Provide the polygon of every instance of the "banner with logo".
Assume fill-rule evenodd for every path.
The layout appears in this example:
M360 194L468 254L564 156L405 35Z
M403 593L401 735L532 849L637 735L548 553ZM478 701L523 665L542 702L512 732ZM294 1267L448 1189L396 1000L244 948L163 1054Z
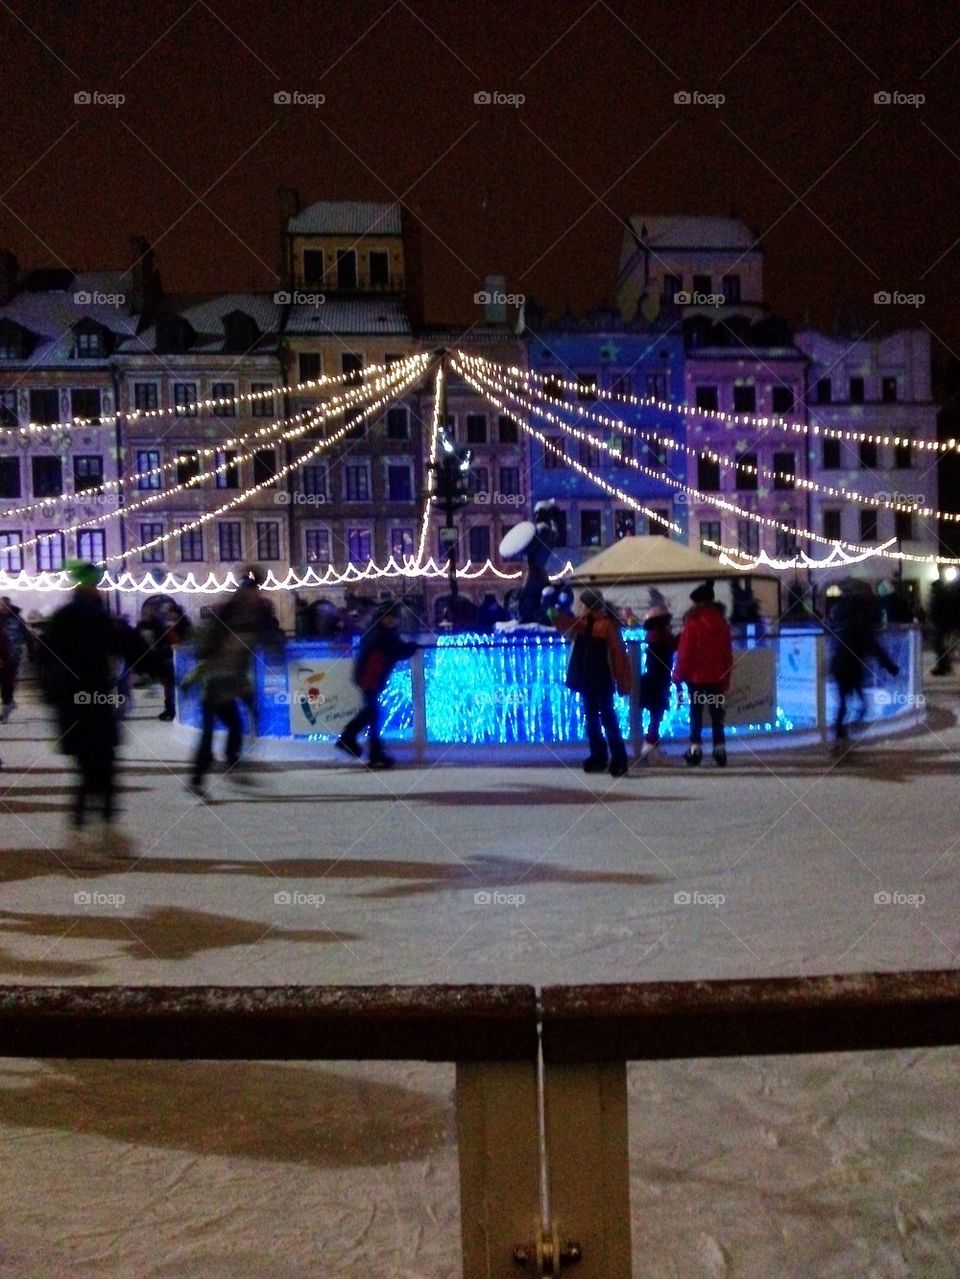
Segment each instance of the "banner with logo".
M776 690L775 653L773 648L757 648L734 651L734 664L730 688L727 693L725 703L727 724L737 726L772 723L776 712Z
M338 736L343 726L360 710L362 703L361 693L351 681L352 657L346 656L342 658L312 661L298 660L287 663L290 734L298 736L320 734Z

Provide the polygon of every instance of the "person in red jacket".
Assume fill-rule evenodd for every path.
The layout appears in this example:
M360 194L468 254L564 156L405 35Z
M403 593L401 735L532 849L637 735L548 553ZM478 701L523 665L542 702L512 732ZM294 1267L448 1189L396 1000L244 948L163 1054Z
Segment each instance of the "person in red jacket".
M582 700L590 751L583 765L584 771L590 773L603 772L607 767L609 747L609 771L614 778L624 775L628 768L628 757L613 703L614 691L626 696L632 688L632 672L617 615L597 589L586 588L579 597L582 609L579 617L571 618L554 609L550 610L551 622L567 637L574 640L566 681L567 686L580 694Z
M728 691L733 664L731 634L723 605L715 601L712 582L707 581L690 593L693 606L686 615L679 643L674 679L677 684L684 682L688 685L690 712L690 746L684 757L686 764L697 767L702 761L702 736L704 708L709 710L711 720L714 761L721 768L727 763L724 732L725 712L725 696Z

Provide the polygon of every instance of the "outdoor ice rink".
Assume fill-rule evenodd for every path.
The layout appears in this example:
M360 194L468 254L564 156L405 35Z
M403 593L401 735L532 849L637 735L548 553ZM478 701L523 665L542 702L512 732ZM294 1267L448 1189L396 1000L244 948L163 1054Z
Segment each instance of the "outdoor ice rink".
M68 767L52 750L46 712L27 699L0 735L3 846L0 951L3 984L573 983L813 974L957 966L960 847L956 783L960 757L958 685L932 679L925 730L862 742L841 766L823 750L736 752L727 770L686 770L678 758L637 778L585 777L569 754L551 766L402 768L378 775L334 758L330 747L261 748L252 788L213 778L213 804L202 806L183 791L193 734L155 719L160 704L142 695L122 748L124 825L139 847L131 861L83 866L65 841ZM415 1064L217 1064L1 1061L0 1276L264 1276L457 1276L460 1272L452 1067ZM956 1276L960 1271L958 1049L632 1065L630 1069L634 1265L646 1276Z

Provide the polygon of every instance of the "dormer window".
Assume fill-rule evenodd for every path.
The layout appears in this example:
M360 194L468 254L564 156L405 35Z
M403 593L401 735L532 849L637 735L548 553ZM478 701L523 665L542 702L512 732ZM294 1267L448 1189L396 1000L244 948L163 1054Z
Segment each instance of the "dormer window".
M369 279L371 289L388 289L390 282L389 259L389 252L370 250L369 255Z
M336 259L337 271L337 286L339 290L357 290L357 275L356 250L347 250L337 251Z
M33 349L34 342L33 335L19 324L4 318L0 320L0 359L19 360L27 358Z
M303 279L305 285L322 285L324 278L324 252L320 250L303 250Z
M244 354L252 349L257 343L260 337L260 330L255 320L249 315L240 311L234 311L224 317L223 324L225 337L224 346L224 352L234 354Z
M102 335L96 330L80 330L75 335L75 358L99 358L103 355L102 344Z
M156 334L156 352L162 354L179 354L187 352L193 344L195 337L194 331L189 324L183 317L174 315L161 318L157 323Z

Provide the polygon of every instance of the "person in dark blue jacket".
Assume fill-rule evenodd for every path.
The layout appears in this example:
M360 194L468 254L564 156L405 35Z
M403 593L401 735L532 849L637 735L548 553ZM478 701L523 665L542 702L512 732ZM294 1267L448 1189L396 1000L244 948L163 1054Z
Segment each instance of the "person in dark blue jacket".
M378 606L371 626L360 642L353 668L353 681L361 691L364 705L355 717L345 726L335 744L338 749L359 759L363 753L358 741L359 734L367 728L368 766L379 770L392 767L395 761L383 749L380 734L380 710L379 699L397 662L410 658L418 647L416 643L403 640L399 634L400 606L396 601L387 601Z

